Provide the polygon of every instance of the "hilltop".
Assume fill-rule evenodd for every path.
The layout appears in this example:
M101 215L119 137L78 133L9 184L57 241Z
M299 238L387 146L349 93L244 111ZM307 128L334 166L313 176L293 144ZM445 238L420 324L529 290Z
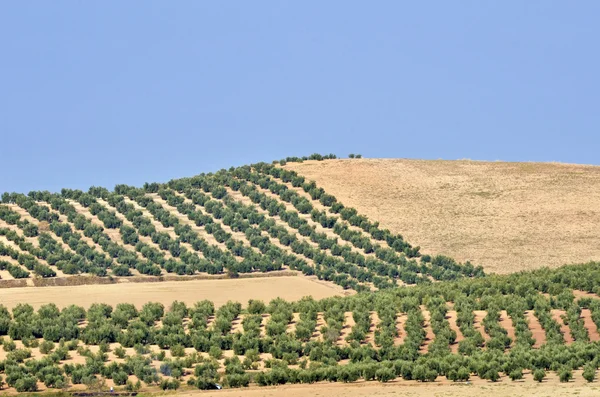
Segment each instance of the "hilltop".
M342 160L291 162L284 166L315 182L345 204L380 222L381 226L401 235L413 244L421 247L421 252L449 255L459 261L470 260L490 272L507 273L538 268L545 266L556 267L566 264L600 259L600 250L598 244L598 226L600 222L600 167L595 166L552 163L521 163L499 162L390 159L346 159Z

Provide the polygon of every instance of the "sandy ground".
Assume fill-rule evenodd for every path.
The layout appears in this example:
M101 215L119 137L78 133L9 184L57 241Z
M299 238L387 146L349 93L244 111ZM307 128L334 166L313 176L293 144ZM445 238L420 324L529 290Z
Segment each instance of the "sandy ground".
M504 273L537 268L544 266L556 267L564 264L600 260L600 252L596 230L600 220L600 167L594 166L548 163L515 163L497 162L389 159L355 159L349 160L308 161L303 163L289 163L284 167L296 171L337 197L344 204L355 208L384 227L401 234L412 244L421 246L423 253L450 255L460 261L470 260L491 272Z
M191 304L204 299L210 299L218 307L230 300L237 301L245 305L249 299L257 299L267 301L279 297L289 300L297 300L309 295L317 299L339 295L347 293L341 287L314 281L305 277L278 277L272 278L209 280L178 281L150 283L128 283L104 285L92 285L57 287L0 289L0 302L10 309L19 303L28 303L36 308L51 301L61 308L73 304L88 308L93 303L106 303L112 305L125 302L141 306L145 303L151 301L169 304L176 300Z
M427 384L420 384L416 382L396 381L385 384L374 382L358 382L354 384L332 383L321 383L313 385L287 385L275 387L253 387L245 389L234 389L204 392L198 391L182 391L176 395L191 397L196 396L255 397L333 397L402 396L437 397L476 397L484 395L493 395L497 397L527 396L538 397L568 396L575 395L584 397L600 395L600 387L597 381L588 385L578 379L563 385L555 379L551 379L542 383L537 383L532 380L513 382L504 378L502 382L495 383L480 381L470 385L441 383Z

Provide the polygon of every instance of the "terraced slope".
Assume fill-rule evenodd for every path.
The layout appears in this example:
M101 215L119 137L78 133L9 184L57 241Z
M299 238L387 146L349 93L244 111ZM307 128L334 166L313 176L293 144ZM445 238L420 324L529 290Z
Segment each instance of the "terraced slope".
M370 218L380 221L382 227L401 234L411 243L422 246L422 253L444 254L461 261L469 260L483 266L486 272L508 273L539 268L544 266L557 267L567 263L577 263L600 259L597 226L600 222L600 167L583 165L548 163L511 163L501 162L386 159L350 159L321 161L289 162L283 168L295 171L316 183L345 204L351 206Z
M249 274L288 274L298 272L337 284L345 288L361 291L483 275L482 269L468 263L461 265L446 257L420 257L419 249L358 213L355 209L345 207L334 197L299 175L268 164L259 164L171 181L166 184L147 184L142 188L119 185L114 191L93 187L87 192L65 189L59 194L40 192L3 194L0 206L0 269L2 280L33 278L35 285L48 285L42 280L86 274L98 277L154 277L172 274L184 277L217 277L224 274L233 277Z

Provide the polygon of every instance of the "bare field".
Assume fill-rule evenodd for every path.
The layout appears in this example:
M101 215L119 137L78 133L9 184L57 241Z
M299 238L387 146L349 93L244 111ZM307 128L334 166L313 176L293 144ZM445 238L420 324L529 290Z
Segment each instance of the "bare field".
M148 283L124 283L104 285L86 285L76 286L0 289L0 303L9 308L13 308L19 303L29 303L37 309L41 305L51 302L62 308L74 304L87 308L94 303L106 303L114 306L119 303L132 303L139 307L149 301L162 303L167 305L176 300L191 304L204 299L212 300L217 308L230 300L237 301L245 305L249 299L257 299L267 301L279 297L289 300L296 300L311 294L315 299L348 294L341 287L303 277L295 277L286 277L243 279L209 280L175 281Z
M182 391L176 394L185 397L206 396L278 397L357 397L380 396L459 397L475 397L492 394L496 397L511 397L515 396L530 397L578 396L583 397L600 395L600 387L597 381L587 385L579 373L575 380L568 383L560 383L554 373L541 383L534 382L530 377L524 381L513 382L508 379L503 379L499 382L495 383L474 378L472 384L453 384L445 381L428 384L399 380L385 384L360 381L352 384L334 383L322 383L311 385L288 385L273 387L252 387L245 389L226 389L212 392Z
M313 180L345 205L350 206L394 232L402 234L411 244L421 246L421 252L431 254L446 254L460 261L470 260L485 267L486 272L507 273L538 268L545 266L556 267L566 264L600 260L600 241L597 235L597 226L600 222L600 167L596 166L550 163L514 163L500 162L388 159L354 159L347 160L307 161L303 163L288 163L285 167Z

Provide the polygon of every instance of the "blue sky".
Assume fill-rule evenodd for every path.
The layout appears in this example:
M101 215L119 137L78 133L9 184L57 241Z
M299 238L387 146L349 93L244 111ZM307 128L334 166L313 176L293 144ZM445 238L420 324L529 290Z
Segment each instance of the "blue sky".
M369 2L339 1L239 1L17 2L0 2L0 157L4 168L0 175L0 191L58 190L63 187L84 189L92 185L112 187L119 182L138 186L146 181L162 181L230 166L316 152L343 155L353 152L369 157L431 158L599 163L600 133L600 54L598 50L600 1L511 1L385 1Z

